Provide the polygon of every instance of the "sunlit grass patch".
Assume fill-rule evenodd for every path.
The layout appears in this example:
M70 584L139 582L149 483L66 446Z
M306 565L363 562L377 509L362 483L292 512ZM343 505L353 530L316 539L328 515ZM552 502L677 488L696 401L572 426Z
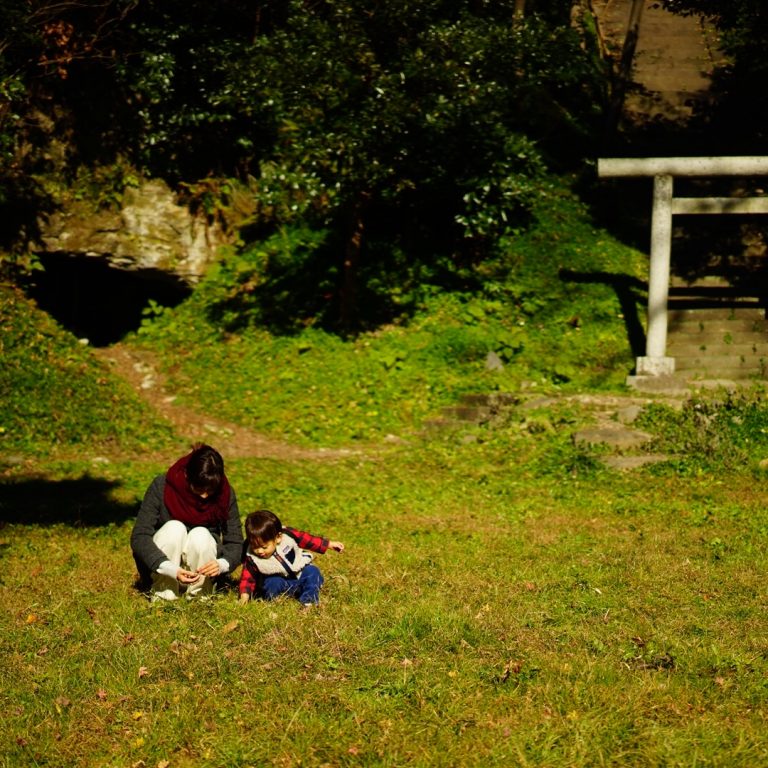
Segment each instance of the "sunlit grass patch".
M765 515L747 476L729 479L599 474L588 479L488 473L480 484L473 466L456 454L446 465L420 450L366 464L235 460L229 466L245 510L258 503L278 510L292 523L345 540L347 551L317 559L326 579L319 610L304 615L292 599L239 606L230 592L205 603L150 604L132 588L134 570L127 544L132 519L97 525L15 523L2 529L1 650L9 662L3 694L7 737L0 751L6 764L134 765L206 766L235 765L622 765L761 764L765 757L766 672L764 601ZM109 468L124 479L120 502L138 501L146 483L140 464Z

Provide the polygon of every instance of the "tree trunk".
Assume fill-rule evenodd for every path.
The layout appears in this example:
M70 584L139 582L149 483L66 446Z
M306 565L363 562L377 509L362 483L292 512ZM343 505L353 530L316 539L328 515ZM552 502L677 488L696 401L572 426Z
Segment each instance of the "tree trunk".
M340 322L342 330L347 334L357 327L359 319L358 300L359 273L365 225L364 211L371 194L363 191L351 207L349 232L344 255L342 280L340 296Z

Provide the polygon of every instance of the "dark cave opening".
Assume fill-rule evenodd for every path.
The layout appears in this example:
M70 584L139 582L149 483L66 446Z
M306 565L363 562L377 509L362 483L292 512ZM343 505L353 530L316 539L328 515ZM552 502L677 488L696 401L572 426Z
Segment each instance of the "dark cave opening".
M173 307L185 299L191 292L190 286L182 280L162 271L148 269L132 271L112 267L104 259L75 255L45 254L39 257L43 270L34 273L26 291L39 307L77 337L87 339L92 346L103 347L119 341L127 334L139 328L143 317L142 313L151 300L162 306Z

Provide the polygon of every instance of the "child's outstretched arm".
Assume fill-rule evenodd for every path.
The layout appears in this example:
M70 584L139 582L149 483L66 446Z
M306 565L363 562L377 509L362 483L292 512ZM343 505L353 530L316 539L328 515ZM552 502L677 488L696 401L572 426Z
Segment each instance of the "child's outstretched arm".
M295 540L299 548L320 554L324 554L328 549L332 549L338 552L343 552L345 548L343 543L339 541L335 541L290 527L284 527L282 532L286 533Z

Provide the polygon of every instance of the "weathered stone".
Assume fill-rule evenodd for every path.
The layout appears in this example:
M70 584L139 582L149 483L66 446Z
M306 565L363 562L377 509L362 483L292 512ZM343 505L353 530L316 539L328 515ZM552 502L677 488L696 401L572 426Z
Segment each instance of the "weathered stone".
M652 435L640 431L617 427L596 427L580 430L573 435L574 442L578 445L605 445L620 449L630 449L639 447L648 443L652 439Z
M496 352L490 351L487 355L485 364L486 370L493 371L504 371L504 365L501 359Z
M647 454L649 455L631 456L620 456L614 455L603 457L601 460L603 464L610 468L624 471L636 469L651 464L668 461L670 457L660 454Z
M468 406L449 406L442 409L442 413L445 418L451 420L456 420L465 422L482 423L488 420L491 414L489 408Z
M549 407L558 403L558 398L543 396L527 400L520 405L521 409L526 410L533 410L539 408L544 408Z
M40 221L41 236L40 251L51 254L57 253L105 259L112 267L125 270L156 270L169 273L189 283L195 283L215 259L217 250L227 240L220 227L209 223L203 216L193 216L188 208L179 204L170 188L162 180L148 180L138 187L126 189L121 209L93 211L92 204L78 201Z
M633 404L621 409L616 412L616 417L619 422L623 424L629 424L634 423L642 411L642 407Z

